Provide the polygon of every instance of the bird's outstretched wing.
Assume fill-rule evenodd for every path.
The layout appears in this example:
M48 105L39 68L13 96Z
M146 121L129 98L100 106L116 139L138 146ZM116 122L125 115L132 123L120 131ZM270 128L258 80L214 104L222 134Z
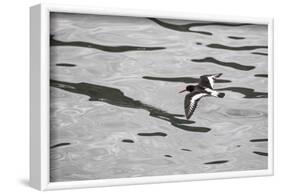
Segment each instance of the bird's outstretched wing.
M214 84L214 80L221 76L223 74L221 73L217 74L209 75L204 75L200 77L199 86L203 87L207 87L208 88L213 89Z
M208 94L206 93L192 92L188 94L185 97L184 108L185 106L185 114L187 119L189 119L193 114L195 109L196 109L198 102L203 96L207 96Z

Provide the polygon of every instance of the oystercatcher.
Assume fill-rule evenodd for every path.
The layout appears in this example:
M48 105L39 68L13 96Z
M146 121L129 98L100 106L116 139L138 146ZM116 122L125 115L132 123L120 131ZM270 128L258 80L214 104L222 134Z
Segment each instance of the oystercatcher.
M213 89L214 81L215 80L223 74L221 73L218 74L206 75L201 76L198 85L189 85L185 87L187 88L183 90L178 93L181 93L186 91L191 92L185 96L185 98L184 105L186 118L189 120L197 106L198 102L202 97L207 96L213 96L217 97L222 98L225 96L225 93L221 93Z

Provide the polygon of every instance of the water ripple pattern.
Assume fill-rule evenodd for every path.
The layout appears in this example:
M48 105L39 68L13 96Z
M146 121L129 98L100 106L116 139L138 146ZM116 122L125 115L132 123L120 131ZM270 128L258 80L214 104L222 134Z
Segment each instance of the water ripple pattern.
M96 15L63 13L52 12L50 18L50 178L52 182L65 181L90 180L154 176L207 173L266 169L268 158L268 76L268 30L266 25L239 23L225 23L210 21L196 21ZM177 93L189 85L197 84L201 75L215 74L216 72L224 74L214 84L213 88L226 94L224 98L212 97L201 99L191 121L186 119L184 113L184 94Z

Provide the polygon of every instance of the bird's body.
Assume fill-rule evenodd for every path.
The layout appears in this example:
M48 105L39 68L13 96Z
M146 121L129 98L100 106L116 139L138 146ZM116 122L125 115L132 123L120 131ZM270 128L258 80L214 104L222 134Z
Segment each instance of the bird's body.
M216 79L222 75L221 72L220 74L206 75L201 76L198 85L191 85L187 86L185 90L181 91L182 92L187 91L191 92L185 96L185 98L184 105L186 118L189 119L193 114L193 113L197 106L199 100L203 97L208 96L212 96L222 98L226 95L224 93L220 93L216 91L213 88L215 78Z

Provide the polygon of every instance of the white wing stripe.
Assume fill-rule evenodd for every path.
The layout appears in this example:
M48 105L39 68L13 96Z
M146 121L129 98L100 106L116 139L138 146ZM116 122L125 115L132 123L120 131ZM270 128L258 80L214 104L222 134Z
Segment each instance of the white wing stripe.
M189 104L192 104L197 100L204 96L209 95L205 93L200 93L195 95L191 98L191 103Z
M213 88L214 82L214 76L210 76L208 77L207 77L209 81L211 88Z

